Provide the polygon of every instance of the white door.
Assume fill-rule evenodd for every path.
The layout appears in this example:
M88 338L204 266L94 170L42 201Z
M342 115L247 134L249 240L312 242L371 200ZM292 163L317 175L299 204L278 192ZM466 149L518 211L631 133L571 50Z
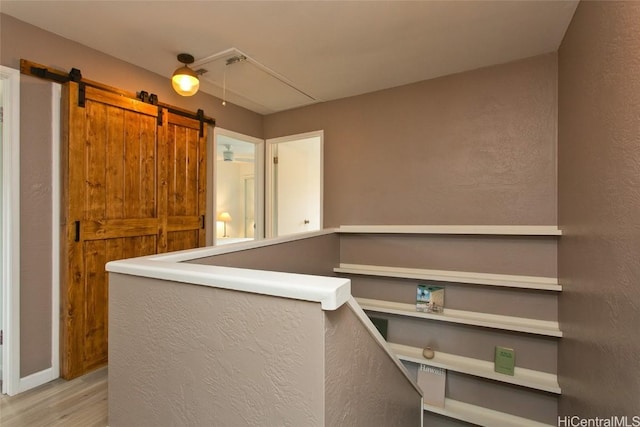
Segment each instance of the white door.
M267 141L270 149L270 207L268 211L271 237L318 230L322 229L322 154L323 138L322 131L300 135L296 135Z

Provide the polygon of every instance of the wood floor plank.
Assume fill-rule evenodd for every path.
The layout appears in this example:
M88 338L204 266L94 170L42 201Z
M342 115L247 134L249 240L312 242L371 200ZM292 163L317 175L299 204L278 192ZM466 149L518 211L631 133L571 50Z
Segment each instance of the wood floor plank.
M103 368L70 381L59 379L24 393L14 396L0 396L0 427L49 427L54 426L63 427L105 427L107 423L107 368Z

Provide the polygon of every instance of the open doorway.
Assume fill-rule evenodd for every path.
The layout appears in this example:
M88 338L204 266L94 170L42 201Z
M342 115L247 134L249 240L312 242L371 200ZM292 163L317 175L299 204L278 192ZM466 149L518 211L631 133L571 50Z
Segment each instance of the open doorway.
M0 198L0 331L1 336L0 355L0 377L2 393L11 395L19 393L19 242L19 107L20 72L16 70L0 66L0 188L2 194Z
M312 132L267 140L267 155L269 160L267 164L267 237L273 237L322 229L323 170L323 131Z
M264 147L264 141L260 139L219 128L215 128L214 158L213 169L215 174L214 181L214 205L213 210L214 236L213 243L217 245L234 243L262 238L264 234L263 208L264 204L263 179Z

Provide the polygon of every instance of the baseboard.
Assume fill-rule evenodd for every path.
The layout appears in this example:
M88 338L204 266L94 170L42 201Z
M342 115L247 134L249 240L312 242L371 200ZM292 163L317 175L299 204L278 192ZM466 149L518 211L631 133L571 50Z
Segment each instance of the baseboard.
M23 378L19 380L18 392L21 393L51 381L58 378L55 372L53 367L35 373Z

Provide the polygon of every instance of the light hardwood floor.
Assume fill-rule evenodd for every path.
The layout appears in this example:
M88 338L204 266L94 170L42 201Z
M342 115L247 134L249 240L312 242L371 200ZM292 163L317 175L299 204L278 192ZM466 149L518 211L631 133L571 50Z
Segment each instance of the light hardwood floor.
M107 423L107 368L103 368L70 381L59 379L24 393L12 397L0 395L0 427L50 427L54 426L65 427L105 427Z

